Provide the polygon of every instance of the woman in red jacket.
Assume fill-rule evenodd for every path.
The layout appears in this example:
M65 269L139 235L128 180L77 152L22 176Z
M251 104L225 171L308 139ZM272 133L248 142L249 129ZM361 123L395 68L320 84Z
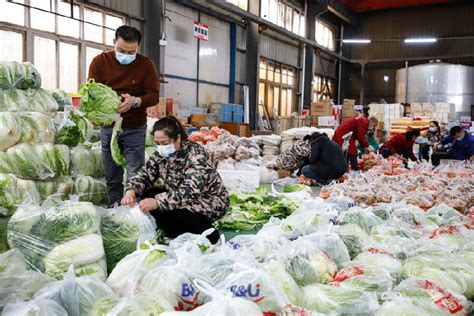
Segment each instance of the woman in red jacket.
M407 159L411 159L413 161L418 161L416 157L413 152L413 146L417 137L420 135L420 131L417 129L409 131L404 134L397 134L393 136L387 141L383 144L379 151L385 159L392 155L398 154L402 156Z
M369 121L368 117L368 110L364 110L364 117L355 118L351 118L343 122L336 130L333 136L332 140L338 144L342 149L343 143L343 136L351 132L353 133L349 141L349 147L347 152L348 159L351 165L352 170L358 170L357 158L358 154L358 150L355 142L358 141L361 146L365 149L370 149L374 150L369 143L365 137L369 129L374 130L378 123L377 118L371 117Z

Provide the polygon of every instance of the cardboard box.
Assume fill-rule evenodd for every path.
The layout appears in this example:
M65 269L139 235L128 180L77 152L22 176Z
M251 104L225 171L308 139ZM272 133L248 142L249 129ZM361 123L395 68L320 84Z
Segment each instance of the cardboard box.
M166 116L166 104L162 104L161 102L158 104L147 108L146 113L147 111L147 116L153 118L162 118Z
M172 98L167 98L165 102L166 102L166 113L169 115L176 116L179 109L179 103L178 99Z
M332 105L331 103L321 102L313 102L311 106L311 115L324 116L328 116L332 115Z
M183 125L187 125L189 120L189 117L185 116L176 116L177 120Z
M319 116L318 119L318 126L334 127L335 125L335 121L333 116Z
M206 115L204 114L194 114L192 115L191 116L191 123L192 125L197 124L204 123L206 120Z
M343 99L343 105L354 106L355 104L355 99Z
M342 115L343 119L346 118L356 117L358 114L354 107L354 105L343 105L342 110Z

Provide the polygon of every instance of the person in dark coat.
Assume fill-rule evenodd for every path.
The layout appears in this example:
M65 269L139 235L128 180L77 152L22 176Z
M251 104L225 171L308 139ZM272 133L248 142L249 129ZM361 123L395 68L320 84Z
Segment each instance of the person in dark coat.
M452 143L451 149L447 152L438 151L434 152L431 158L433 166L438 166L441 159L466 160L472 160L474 156L474 138L471 134L464 130L459 126L455 126L450 129L450 136L443 139L441 142L443 144L450 142Z
M337 143L329 139L325 133L314 132L310 137L311 147L311 157L309 165L302 167L302 182L308 184L314 184L315 181L323 185L329 184L333 180L339 179L347 170L347 164L342 150Z

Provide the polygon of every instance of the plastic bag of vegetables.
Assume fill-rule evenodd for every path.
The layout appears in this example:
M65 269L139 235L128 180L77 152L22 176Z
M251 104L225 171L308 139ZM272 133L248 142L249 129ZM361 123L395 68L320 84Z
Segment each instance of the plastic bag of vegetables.
M85 176L102 177L105 175L105 171L103 162L101 149L99 145L94 144L92 145L82 145L75 147L71 148L71 174L77 176Z
M350 256L346 246L340 237L336 234L334 232L321 230L320 232L314 233L305 237L306 238L311 241L314 242L317 247L324 252L336 263L338 267L341 267L350 260Z
M98 300L97 300L92 311L89 315L92 316L123 316L127 315L142 316L154 316L163 315L162 312L173 310L172 306L165 300L159 296L142 293L136 295L122 298L118 298L113 296L104 297Z
M54 301L64 308L69 316L74 316L89 315L93 309L96 301L104 297L114 295L113 291L102 281L94 277L84 276L76 277L73 269L71 267L64 275L64 280L54 282L46 286L37 292L34 297L36 299L48 299Z
M39 112L45 113L52 117L54 117L58 109L58 105L56 102L46 90L42 89L36 90L32 89L26 90L14 90L0 91L0 111L5 111L20 112L24 111Z
M471 307L468 300L462 295L458 294L440 286L432 281L421 279L408 279L401 282L397 287L393 289L394 292L403 297L414 299L413 302L418 306L418 302L429 303L433 303L437 306L451 315L468 315L472 308Z
M272 260L269 262L264 264L264 268L267 273L272 277L287 296L290 302L291 303L297 306L300 306L302 302L301 303L302 292L293 278L285 269L285 268L281 261L276 260Z
M0 216L0 253L6 252L9 248L7 240L7 227L10 217L4 217Z
M13 214L16 208L22 201L20 193L17 188L17 177L13 175L9 174L0 174L0 216L8 216Z
M211 301L188 312L166 312L160 315L163 316L177 316L181 315L198 316L214 315L219 316L233 316L248 315L257 316L264 315L257 304L249 300L230 294L221 292L213 288L204 282L196 282L199 289L204 293L211 298Z
M37 112L20 112L21 126L21 136L19 142L22 143L34 144L43 143L54 143L55 137L55 128L54 123L52 118L45 114Z
M370 236L361 228L358 225L350 223L352 224L348 224L340 226L339 225L335 227L335 232L338 234L345 244L349 252L350 257L353 258L362 252L366 243L370 240Z
M90 202L96 205L103 205L107 204L107 190L106 185L104 180L100 179L96 179L92 177L88 176L80 176L75 179L74 184L74 195L79 196L79 201Z
M42 199L34 180L26 180L18 178L17 181L17 188L20 194L22 202L23 201L31 201L37 204L41 203Z
M358 225L361 228L369 234L372 228L382 223L382 220L371 212L367 212L366 210L359 207L353 207L345 212L341 213L337 220L339 225L345 225L350 223Z
M25 301L16 301L12 303L7 304L4 309L2 315L11 316L47 316L51 315L58 316L68 316L67 311L59 304L52 300L48 299L36 299L27 302Z
M58 279L62 279L63 275L72 264L77 275L93 275L105 281L106 275L106 269L105 254L100 233L100 217L94 206L90 203L84 202L60 202L52 207L48 201L41 206L30 204L21 204L8 224L8 240L10 247L19 249L25 256L30 266Z
M36 180L68 175L70 161L69 148L63 145L43 144L19 144L8 149L7 152L8 161L14 174L20 178Z
M15 113L11 112L0 112L0 151L3 151L16 144L20 140L22 133L21 121L19 115Z
M116 92L106 85L89 80L86 84L82 84L79 91L79 95L81 95L81 100L78 108L84 113L86 117L96 125L103 126L109 126L114 125L112 135L111 146L112 158L118 166L125 167L127 165L124 157L120 150L118 142L118 133L122 131L122 123L123 119L117 111L120 104L120 99Z
M67 107L62 117L57 117L56 123L58 132L56 142L62 144L70 146L76 146L80 143L81 144L88 142L92 138L94 131L94 126L89 120L85 118L84 114L77 110L73 107Z
M73 192L74 181L70 178L66 177L60 177L60 178L49 180L42 180L34 181L35 185L40 197L40 203L50 197L56 197L60 199L64 200L68 199Z
M286 218L282 220L282 226L302 234L311 234L335 222L335 218L337 217L337 211L333 209L330 205L318 199L309 199L304 201L302 205L294 212Z
M73 104L72 99L64 90L58 89L54 89L50 91L51 96L54 98L57 103L59 107L58 109L59 111L63 111L65 107L65 106Z
M281 289L276 281L265 271L259 268L254 268L243 265L238 265L235 269L224 281L217 285L217 288L226 292L234 297L242 298L256 303L263 313L276 313L282 310L290 301L285 292Z
M28 62L21 63L15 62L0 62L0 89L4 90L13 89L36 89L40 88L41 84L41 76L32 63Z
M170 241L169 246L173 251L177 257L177 261L182 265L186 267L190 267L197 258L207 253L211 253L214 249L214 245L210 242L207 236L213 233L216 230L212 228L207 230L200 234L185 233Z
M148 239L152 238L156 232L156 224L154 218L148 214L141 212L138 206L131 208L127 206L121 206L114 209L100 210L101 218L101 230L107 261L107 265L109 273L112 271L116 264L126 256L136 250L138 245L139 240Z
M288 273L293 276L293 277L299 286L304 286L315 283L329 283L332 279L332 277L337 270L337 266L331 258L317 247L311 239L303 237L291 242L285 250L282 250L283 256L283 262Z
M7 153L5 152L0 151L0 173L5 174L12 172L12 168Z
M128 255L121 260L117 264L110 274L106 282L114 292L120 296L125 296L137 293L138 287L142 282L145 275L155 267L162 265L169 260L175 259L175 255L169 247L157 244L155 239L147 240L140 243L136 251Z
M403 297L393 297L395 298L390 298L384 302L374 315L379 316L396 316L400 315L411 316L447 316L450 314L434 304L423 300L419 300Z
M203 304L207 299L206 295L199 290L194 284L195 280L201 280L211 282L206 277L194 271L187 269L172 261L156 267L149 271L143 278L141 283L138 288L139 293L148 293L162 298L172 306L174 310L181 311L189 311Z
M29 269L25 258L21 252L15 248L4 253L0 254L0 311L9 302L14 302L18 300L29 300L33 297L34 293L53 281L53 279L42 273L35 271Z
M372 292L366 292L329 285L319 284L314 285L310 285L303 288L303 307L304 307L316 313L329 314L356 314L369 315L374 312L379 308L379 305L376 294Z

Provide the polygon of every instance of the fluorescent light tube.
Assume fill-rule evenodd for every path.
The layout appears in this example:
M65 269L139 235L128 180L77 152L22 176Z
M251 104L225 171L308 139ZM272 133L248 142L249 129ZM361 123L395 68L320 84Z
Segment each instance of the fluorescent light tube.
M435 38L409 38L404 40L405 43L433 43L437 42L437 39Z
M367 39L343 39L343 43L347 43L362 44L366 44L371 43L371 40Z

